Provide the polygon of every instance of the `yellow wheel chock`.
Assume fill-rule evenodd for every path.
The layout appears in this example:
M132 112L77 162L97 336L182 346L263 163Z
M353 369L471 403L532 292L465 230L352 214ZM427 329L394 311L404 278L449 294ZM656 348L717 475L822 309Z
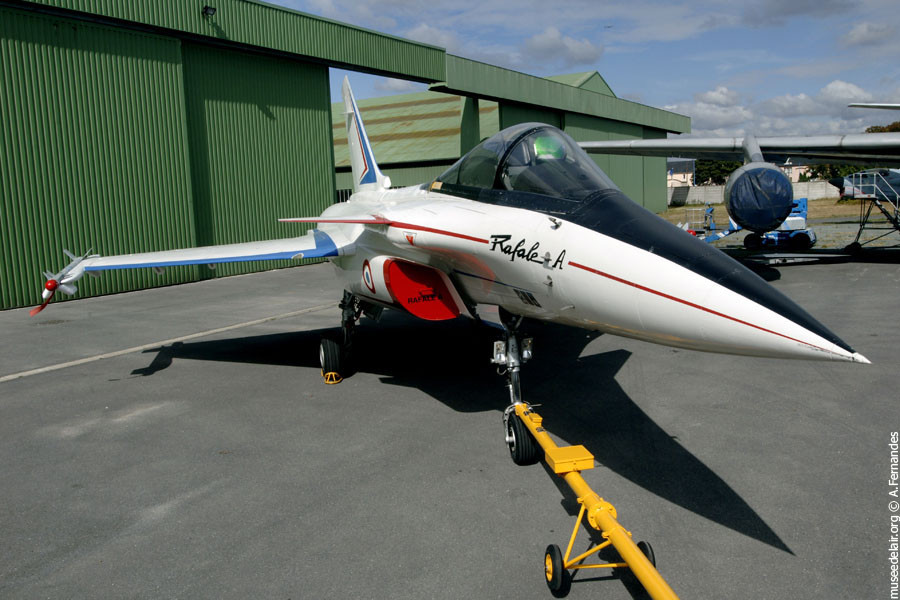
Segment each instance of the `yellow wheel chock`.
M326 373L322 370L322 374L325 384L336 384L340 383L343 379L339 373L331 371Z
M563 478L575 494L581 508L564 554L555 543L548 546L544 556L544 573L548 587L554 592L559 592L570 575L569 571L604 568L629 568L654 600L678 600L677 596L655 568L655 560L652 549L647 542L642 541L635 544L630 533L617 522L615 508L592 490L580 473L594 466L594 456L582 445L558 447L542 426L542 418L527 403L514 404L515 413L544 451L547 464L555 473ZM574 557L571 556L577 534L584 518L593 529L599 530L605 541ZM618 552L624 562L583 564L584 560L612 545Z

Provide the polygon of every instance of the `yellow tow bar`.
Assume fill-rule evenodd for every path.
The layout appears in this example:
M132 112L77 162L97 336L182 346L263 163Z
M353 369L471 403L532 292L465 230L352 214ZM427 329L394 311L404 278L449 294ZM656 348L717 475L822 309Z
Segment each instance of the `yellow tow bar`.
M651 547L645 542L634 543L630 533L616 521L616 509L592 490L581 475L581 471L594 468L594 457L583 445L558 447L542 426L542 418L527 404L518 402L515 406L515 415L528 430L533 438L543 449L548 466L558 475L562 477L574 492L581 507L564 555L556 544L548 546L544 558L545 575L547 583L552 591L557 592L561 590L570 570L628 567L654 600L678 600L677 596L655 568L655 560ZM600 532L606 541L575 557L571 555L580 524L586 516L589 525ZM583 560L611 545L616 549L624 562L612 563L582 564Z

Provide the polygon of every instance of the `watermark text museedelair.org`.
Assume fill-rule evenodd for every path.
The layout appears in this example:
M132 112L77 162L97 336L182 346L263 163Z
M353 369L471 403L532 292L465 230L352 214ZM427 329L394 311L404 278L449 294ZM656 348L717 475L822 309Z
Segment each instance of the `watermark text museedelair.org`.
M900 484L900 445L900 434L891 431L889 438L889 445L890 452L888 484L888 494L891 498L888 503L890 513L889 562L890 578L889 582L890 596L891 600L900 600Z

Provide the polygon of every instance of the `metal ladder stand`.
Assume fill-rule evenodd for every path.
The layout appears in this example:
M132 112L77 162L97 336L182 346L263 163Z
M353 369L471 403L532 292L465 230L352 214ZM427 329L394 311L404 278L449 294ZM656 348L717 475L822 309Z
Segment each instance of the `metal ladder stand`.
M900 231L900 192L891 186L879 172L860 172L850 175L851 183L854 189L858 189L862 193L853 195L857 198L872 201L860 204L860 225L856 237L849 247L859 247L885 237L894 231ZM871 214L876 206L892 226L886 227L869 225ZM861 244L859 241L864 229L879 230L886 230L886 232Z

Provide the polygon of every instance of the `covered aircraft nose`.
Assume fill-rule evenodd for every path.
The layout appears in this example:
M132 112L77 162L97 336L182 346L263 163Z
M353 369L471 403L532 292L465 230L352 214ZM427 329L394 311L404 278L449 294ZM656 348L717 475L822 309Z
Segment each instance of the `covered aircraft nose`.
M637 291L635 297L643 330L649 334L635 336L684 347L749 355L826 360L840 360L869 364L868 360L790 299L749 269L717 249L690 235L634 203L618 190L604 190L588 200L570 218L578 224L625 243L644 252L631 253L629 273L653 273L644 281L636 281L604 272L591 265L573 265L631 286ZM667 260L681 268L665 268L659 259Z

